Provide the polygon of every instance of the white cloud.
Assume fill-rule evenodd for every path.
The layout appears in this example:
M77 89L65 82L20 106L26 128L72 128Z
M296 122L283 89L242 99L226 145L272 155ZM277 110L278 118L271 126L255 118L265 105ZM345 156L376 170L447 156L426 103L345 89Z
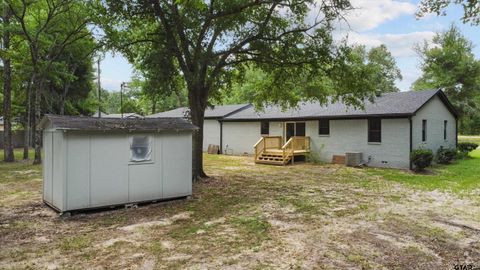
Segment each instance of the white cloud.
M108 91L119 91L120 87L120 86L123 81L118 79L112 78L107 78L103 77L102 79L101 77L101 83L102 89L104 89Z
M385 44L395 58L403 76L403 80L395 82L402 91L408 91L411 85L421 74L421 72L418 66L419 61L418 57L413 49L414 45L426 41L431 42L436 32L428 31L416 31L418 32L413 32L401 34L386 34L362 33L352 32L348 33L348 43L351 44L364 45L369 48Z
M413 15L416 11L418 7L414 4L409 2L389 0L352 0L351 2L354 10L348 12L346 16L345 15L346 20L353 31L365 31L374 29L387 21L391 21L403 15Z
M434 32L428 31L422 31L420 32L414 32L402 34L361 34L354 32L350 32L348 35L348 42L351 44L366 45L364 46L371 47L378 46L384 43L390 51L394 57L410 57L415 55L413 48L415 44L422 43L424 40L431 41L435 34Z

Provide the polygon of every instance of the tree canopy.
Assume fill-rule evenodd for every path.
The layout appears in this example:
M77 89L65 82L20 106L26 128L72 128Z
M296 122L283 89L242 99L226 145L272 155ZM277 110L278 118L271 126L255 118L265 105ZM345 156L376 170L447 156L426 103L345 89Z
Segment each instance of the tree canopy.
M415 90L420 90L436 88L442 88L462 116L460 128L460 132L467 133L480 132L480 126L472 126L472 118L480 117L478 111L480 107L479 99L480 95L480 62L475 56L473 52L473 45L459 30L456 26L452 25L447 31L436 34L431 43L425 42L415 48L421 59L421 64L422 76L413 83L412 88Z
M202 165L203 118L205 109L212 101L222 98L222 90L229 89L235 81L243 80L249 68L263 73L262 82L256 85L256 96L264 103L277 103L287 106L294 106L300 99L314 99L325 102L327 98L340 99L347 103L360 105L363 98L371 98L384 90L370 79L373 69L379 68L364 62L366 58L343 42L334 42L332 35L332 22L342 17L345 11L352 8L349 0L251 0L247 1L225 0L207 1L155 0L102 0L103 8L98 20L104 31L110 47L121 52L148 78L156 75L163 84L154 84L158 90L168 94L175 91L181 84L185 85L193 123L202 129L194 137L194 176L205 176Z
M480 25L480 1L476 0L422 0L420 3L420 8L417 14L420 16L424 16L429 13L434 13L442 16L446 15L446 8L451 5L459 5L463 7L464 13L462 19L464 23L470 23L474 25Z
M12 71L9 75L4 73L4 78L11 82L11 88L4 86L4 92L10 93L14 96L13 107L4 113L10 118L12 112L18 119L20 115L27 135L26 142L30 141L29 136L31 128L35 134L34 138L35 154L35 163L40 163L41 133L35 129L40 117L45 113L90 114L89 102L84 102L91 96L93 75L92 60L94 53L98 47L89 28L92 21L92 9L86 1L74 0L32 0L28 1L12 0L4 0L2 7L3 14L1 31L4 37L9 34L11 46L4 46L2 52L3 63L11 61ZM11 101L4 99L4 108L9 108ZM24 151L24 158L28 158L28 151Z

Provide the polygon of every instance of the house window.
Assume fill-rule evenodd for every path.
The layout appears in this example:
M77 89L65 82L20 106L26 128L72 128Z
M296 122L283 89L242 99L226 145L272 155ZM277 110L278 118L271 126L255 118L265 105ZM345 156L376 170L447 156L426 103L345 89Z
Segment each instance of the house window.
M447 140L447 127L448 121L446 120L444 120L444 140Z
M268 135L269 133L269 122L267 121L261 121L261 135Z
M327 119L322 119L320 120L319 121L319 135L329 135L330 133L329 120Z
M368 120L368 142L380 143L381 141L381 119L379 118L373 118Z
M150 161L151 157L152 147L151 148L152 141L150 136L142 136L138 135L140 136L132 136L130 139L130 161L135 162Z
M423 119L425 120L422 120L422 142L426 142L427 138L427 120Z

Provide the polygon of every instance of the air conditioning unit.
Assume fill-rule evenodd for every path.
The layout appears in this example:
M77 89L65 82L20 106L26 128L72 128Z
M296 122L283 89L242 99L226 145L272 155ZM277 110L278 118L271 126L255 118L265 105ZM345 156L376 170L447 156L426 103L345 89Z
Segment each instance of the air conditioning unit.
M362 153L360 152L347 152L345 155L345 162L346 166L355 167L359 167L362 162Z

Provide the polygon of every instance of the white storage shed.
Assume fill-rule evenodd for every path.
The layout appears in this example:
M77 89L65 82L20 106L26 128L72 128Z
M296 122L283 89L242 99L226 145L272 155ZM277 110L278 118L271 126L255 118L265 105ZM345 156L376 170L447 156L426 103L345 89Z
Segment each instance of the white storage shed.
M43 201L60 212L168 199L189 196L192 192L192 134L197 128L186 120L177 118L118 119L46 115L38 126L43 129L43 147L44 151L43 174Z

